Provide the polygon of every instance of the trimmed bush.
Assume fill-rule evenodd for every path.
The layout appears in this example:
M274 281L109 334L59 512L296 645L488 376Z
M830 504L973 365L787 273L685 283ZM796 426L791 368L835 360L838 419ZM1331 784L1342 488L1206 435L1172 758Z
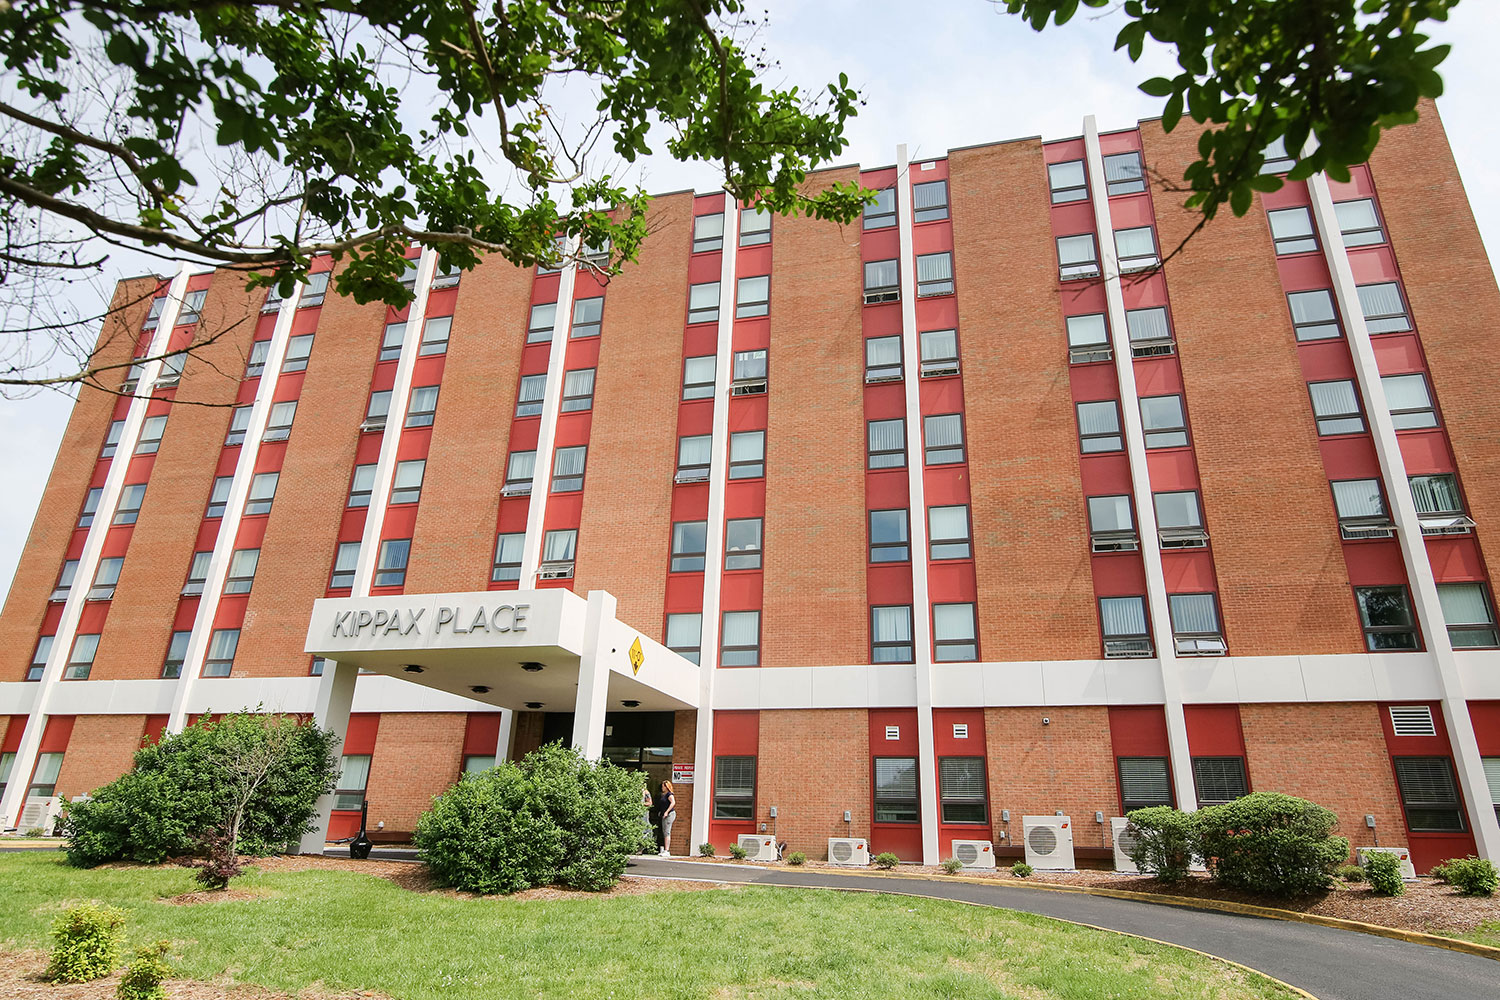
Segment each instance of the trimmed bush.
M942 869L948 874L955 874L963 868L962 862L955 858L950 858L943 861L941 864Z
M900 863L899 857L894 852L882 852L875 857L874 864L881 869L888 870L892 869Z
M1013 863L1010 869L1013 876L1019 878L1026 878L1031 876L1034 872L1034 867L1023 861Z
M748 853L745 848L736 842L729 845L728 852L731 857L736 860L742 860L746 858Z
M793 852L787 856L786 860L789 865L796 866L801 866L805 864L807 859L805 853L800 852Z
M1349 852L1349 840L1333 835L1338 819L1331 810L1303 799L1278 793L1256 792L1225 804L1202 809L1192 818L1196 851L1205 861L1214 880L1228 887L1276 895L1299 895L1330 888L1337 866L1346 862Z
M706 857L715 857L715 847L711 842L706 842L699 845L698 850L699 856Z
M1489 896L1495 893L1500 879L1496 867L1491 861L1471 856L1464 858L1450 859L1440 866L1444 874L1443 880L1457 889L1464 895L1476 895Z
M1365 857L1364 873L1374 894L1382 896L1398 896L1405 893L1401 862L1396 855L1384 852L1372 852Z
M1154 875L1158 880L1170 883L1186 879L1194 854L1194 821L1191 815L1167 806L1159 806L1134 810L1128 813L1129 829L1136 841L1128 854L1140 871Z
M284 850L309 829L319 796L333 789L338 764L337 739L332 733L290 717L238 713L213 722L204 716L179 733L136 751L133 770L93 792L91 800L69 804L65 828L68 862L83 868L117 860L151 864L197 851L201 837L230 822L238 779L229 765L274 738L287 739L282 759L249 798L238 831L238 851L261 856Z
M1357 883L1365 881L1365 871L1360 865L1354 864L1343 864L1337 868L1335 874L1344 881L1350 883Z
M555 884L597 892L616 884L631 854L640 851L645 814L640 775L602 762L589 762L576 750L553 742L515 762L502 762L490 770L469 775L436 799L418 821L415 839L418 855L441 884L477 893L508 893L536 886Z
M120 909L89 902L68 909L53 923L52 934L55 942L45 974L46 980L59 983L80 983L95 980L111 974L119 961L125 915Z
M165 1000L166 996L162 983L175 972L165 959L171 945L169 941L161 940L150 946L138 949L135 957L127 967L117 990L118 1000Z

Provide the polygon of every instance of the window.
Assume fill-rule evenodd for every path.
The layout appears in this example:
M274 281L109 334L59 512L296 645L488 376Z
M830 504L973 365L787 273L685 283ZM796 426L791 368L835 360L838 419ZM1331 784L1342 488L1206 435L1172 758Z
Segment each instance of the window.
M248 593L251 591L260 552L259 548L235 550L232 554L223 591L227 595Z
M137 520L146 489L146 483L126 484L122 489L113 519L112 524L117 525L134 524Z
M516 533L505 533L498 535L492 573L492 582L519 581L525 535L523 531Z
M1167 759L1163 757L1119 757L1118 763L1123 811L1128 814L1131 810L1156 806L1173 806L1173 799Z
M165 305L166 298L165 294L154 298L151 303L147 316L143 323L143 329L149 330L156 329L159 325L159 320Z
M266 428L262 436L263 441L271 442L286 440L289 436L297 407L297 400L272 403Z
M425 319L419 351L419 356L429 356L445 354L447 350L451 331L452 316L429 318Z
M1150 449L1157 448L1182 447L1189 443L1181 397L1176 395L1153 397L1143 397L1139 400L1146 448Z
M435 412L439 394L439 385L417 387L412 390L405 423L406 428L431 426L434 422Z
M690 522L675 522L672 527L671 572L701 572L705 569L706 557L706 541L707 521L692 521Z
M870 563L905 562L910 561L909 528L907 510L902 509L873 510L869 512L870 553L869 558Z
M1438 426L1438 421L1426 379L1421 373L1382 376L1381 380L1395 429L1418 429Z
M1306 291L1289 293L1287 297L1297 341L1312 341L1339 338L1342 334L1331 292L1325 288Z
M212 559L212 551L206 550L194 551L188 576L182 591L183 596L199 595L203 593Z
M109 426L104 444L101 450L100 457L105 458L113 456L116 452L125 421L121 420L113 420Z
M1142 158L1139 152L1132 151L1103 157L1103 163L1107 192L1109 196L1144 192L1146 188Z
M1415 505L1419 515L1436 514L1460 514L1464 510L1455 478L1452 474L1410 475L1409 484Z
M546 389L547 374L525 375L520 377L518 401L515 412L516 417L538 416L542 412Z
M760 569L762 565L762 550L763 522L761 518L729 519L726 524L725 543L726 549L725 570L737 570Z
M728 475L730 480L763 478L765 474L765 431L746 431L731 433L729 441L729 470Z
M285 373L301 372L306 370L314 339L313 333L289 337L281 371Z
M64 755L63 753L38 753L31 783L27 790L27 797L50 797L56 794L56 785Z
M1437 590L1451 644L1456 648L1489 648L1500 646L1500 633L1497 629L1493 608L1483 584L1476 582L1438 583Z
M865 378L866 382L900 381L903 377L903 349L900 335L889 336L869 338L865 341L866 351L866 367Z
M544 536L541 562L544 578L555 579L571 578L573 574L576 549L577 533L576 529L548 530Z
M1087 501L1092 552L1136 551L1140 547L1134 524L1130 497L1125 495L1090 496Z
M110 600L114 595L123 566L123 557L107 557L99 560L93 585L87 593L86 600Z
M969 510L967 505L929 506L930 558L934 560L969 558L971 556Z
M948 196L946 179L913 184L914 212L914 222L919 223L943 220L949 218Z
M137 445L135 449L135 454L153 454L158 452L167 420L167 415L147 416L143 422Z
M554 331L557 307L557 303L533 304L531 308L526 341L529 344L550 342Z
M863 212L863 229L867 230L891 227L897 225L896 210L896 193L893 187L876 191L874 200L865 204Z
M1285 137L1277 137L1268 144L1263 151L1264 161L1259 171L1260 174L1275 174L1288 172L1296 161L1296 157L1290 155L1285 151Z
M182 306L175 324L179 326L196 323L200 320L201 311L205 302L207 293L206 289L186 293L183 299Z
M378 560L373 582L374 587L403 586L410 551L411 539L388 539L381 542L378 554Z
M1157 266L1159 260L1153 230L1148 226L1113 231L1119 267L1122 272L1127 272L1146 269Z
M769 276L751 276L738 278L736 314L736 318L749 318L768 315L769 287Z
M737 395L752 394L757 391L764 391L768 373L768 351L764 349L735 352L732 370L733 394Z
M1408 651L1420 649L1420 645L1405 586L1385 586L1381 587L1355 587L1355 595L1369 651Z
M1067 317L1066 324L1070 363L1086 363L1111 360L1112 353L1105 316L1101 313Z
M1072 236L1058 237L1056 241L1059 263L1060 280L1068 280L1095 277L1100 273L1095 243L1093 234L1081 234Z
M397 461L395 468L391 493L389 502L394 505L419 502L425 470L425 460Z
M715 384L716 357L712 355L685 358L684 366L683 387L682 397L683 401L710 398L714 395Z
M329 585L330 589L352 588L354 582L361 545L357 540L350 542L340 542L337 549L332 576Z
M1408 331L1413 329L1399 287L1395 282L1388 282L1357 286L1357 291L1368 332L1374 334Z
M745 247L769 243L771 238L771 214L762 207L745 207L740 210L740 227L739 246Z
M956 331L949 329L922 332L919 336L919 343L921 363L921 373L923 377L940 376L957 374L959 370L959 361Z
M912 607L908 605L895 606L875 606L871 608L871 627L872 663L914 663Z
M127 371L126 378L122 383L119 390L124 393L133 393L144 374L146 364L138 362L131 365Z
M971 603L955 603L951 604L934 604L933 609L933 631L935 647L935 660L939 662L971 661L977 659L975 605Z
M918 778L917 759L906 757L875 757L874 823L917 823L921 820L918 799Z
M1319 435L1324 436L1363 432L1365 427L1354 383L1350 380L1336 380L1334 381L1309 383L1309 391Z
M1196 797L1200 806L1223 804L1248 794L1249 790L1244 757L1192 757L1191 762Z
M722 620L720 666L756 666L759 660L760 611L733 611L723 613Z
M496 755L464 755L462 763L462 775L465 776L484 772L496 766Z
M1088 196L1084 160L1073 160L1048 165L1048 176L1052 204L1060 204L1086 200Z
M924 416L925 465L934 465L960 463L965 461L962 418L959 414Z
M1099 603L1104 650L1106 658L1149 657L1154 653L1147 623L1145 600L1143 596L1101 597Z
M984 824L988 822L984 757L945 757L939 759L939 785L941 822L945 824Z
M206 518L218 518L224 515L231 490L233 480L232 476L220 476L215 478L212 488L210 500L206 512Z
M919 255L916 259L917 279L917 294L918 298L953 294L954 288L952 254L947 252Z
M1276 254L1283 255L1316 251L1319 247L1309 210L1305 206L1287 209L1268 211L1268 218Z
M709 476L712 447L712 435L694 435L679 437L678 459L675 479L677 483L706 481Z
M1334 208L1345 246L1351 248L1379 244L1386 242L1372 198L1335 203Z
M1486 776L1490 797L1496 811L1497 819L1500 819L1500 757L1486 757L1481 760ZM3 781L0 781L0 791L3 791ZM5 776L0 773L0 780Z
M1171 353L1170 349L1162 349L1172 343L1172 335L1165 307L1126 310L1126 323L1133 354L1138 357L1156 354Z
M503 489L503 495L510 496L530 492L533 480L536 452L532 451L511 451L508 461L506 478Z
M346 507L369 507L377 470L377 463L355 465L349 496Z
M713 820L738 820L753 821L756 760L754 756L721 756L714 759Z
M56 637L50 634L40 637L26 676L26 681L40 681Z
M380 351L378 357L379 361L395 360L399 358L401 351L406 329L406 322L387 324L384 329Z
M902 468L906 465L904 418L867 421L867 467L871 469Z
M673 613L666 616L666 643L667 647L695 664L700 663L701 631L701 613Z
M237 406L232 410L231 421L225 441L226 446L240 445L244 442L250 422L252 407L248 405Z
M721 250L723 245L724 217L722 213L699 215L694 218L692 252L696 253L710 251Z
M587 446L571 446L556 449L554 456L554 464L551 493L577 492L582 490L585 469Z
M1163 548L1181 548L1204 547L1208 537L1203 525L1197 491L1172 491L1153 494L1153 504L1158 525L1159 542Z
M183 667L191 634L191 630L181 630L172 632L161 675L165 679L174 679L180 677Z
M97 650L100 638L100 634L78 634L75 639L71 654L63 673L63 680L84 680L88 678Z
M869 261L864 264L864 304L871 304L898 301L900 297L899 276L899 265L897 260Z
M1208 593L1195 594L1173 594L1168 596L1169 614L1177 654L1186 656L1199 655L1223 655L1226 649L1219 622L1215 595Z
M1085 454L1119 451L1123 449L1123 439L1121 434L1118 404L1113 399L1093 402L1078 403L1076 407L1079 424L1081 451Z
M102 487L94 487L88 491L78 524L79 527L87 527L92 525L102 494Z
M1331 484L1341 535L1346 540L1390 537L1392 530L1390 515L1378 480L1374 479L1333 481Z
M372 392L367 408L367 413L365 419L361 425L361 432L383 429L387 422L392 390L382 390Z
M561 412L574 412L591 410L594 390L596 369L583 369L565 372Z
M720 294L720 282L709 282L690 285L688 324L718 321L719 316Z
M1451 761L1446 757L1395 757L1393 761L1409 831L1460 832L1466 828Z
M256 473L252 478L244 511L244 515L255 515L266 514L270 511L279 479L279 472Z
M602 296L574 300L573 318L570 330L570 339L582 339L601 335L602 315L604 300Z
M371 755L343 755L341 759L333 810L357 811L363 808L370 767Z
M56 587L49 597L49 602L65 601L75 579L80 560L76 559L64 561Z

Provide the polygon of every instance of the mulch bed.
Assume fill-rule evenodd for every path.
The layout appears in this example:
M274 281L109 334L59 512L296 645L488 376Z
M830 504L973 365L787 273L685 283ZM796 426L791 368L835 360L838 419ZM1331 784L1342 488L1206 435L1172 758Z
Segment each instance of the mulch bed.
M115 998L121 976L119 972L105 978L82 984L54 984L42 978L48 962L47 954L39 950L14 951L0 950L0 995L9 1000L109 1000ZM259 986L226 982L202 982L187 980L169 980L163 984L168 1000L294 1000L287 994L271 991ZM296 1000L391 1000L384 994L361 991L330 992L322 991L303 991Z

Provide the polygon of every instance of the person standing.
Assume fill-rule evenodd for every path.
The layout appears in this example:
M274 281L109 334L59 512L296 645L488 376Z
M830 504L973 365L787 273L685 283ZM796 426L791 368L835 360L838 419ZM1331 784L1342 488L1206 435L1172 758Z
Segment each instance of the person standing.
M657 811L660 823L661 842L660 856L670 856L671 835L676 811L675 796L671 780L664 780L660 787L660 793L656 802Z
M642 789L642 807L644 811L646 825L645 836L649 838L659 846L660 839L654 798L649 788L649 776L646 776Z

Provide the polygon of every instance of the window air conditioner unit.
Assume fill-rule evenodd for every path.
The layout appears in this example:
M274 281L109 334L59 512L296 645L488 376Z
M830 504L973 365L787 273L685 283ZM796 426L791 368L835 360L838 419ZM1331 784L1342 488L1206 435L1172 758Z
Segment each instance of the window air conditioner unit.
M758 862L772 862L779 860L774 837L756 834L741 834L738 838L738 845L747 852L747 860Z
M286 440L289 438L290 428L282 427L280 428L269 428L263 433L262 442L273 442Z
M508 483L503 486L501 497L529 496L532 490L532 483L530 481L522 483Z
M1137 358L1160 356L1171 356L1175 350L1174 342L1170 340L1132 343L1132 357Z
M1092 345L1088 346L1069 347L1069 364L1079 364L1106 361L1111 361L1113 356L1111 347L1107 345Z
M899 301L900 293L898 288L890 288L888 289L879 289L865 290L863 298L864 304L876 304Z
M193 596L202 595L204 588L204 582L195 580L187 583L183 588L181 592L181 596Z
M736 380L732 385L731 396L741 396L765 394L767 390L767 378L762 378Z
M1106 658L1148 658L1152 656L1153 652L1151 641L1147 638L1125 638L1121 639L1105 639L1104 648Z
M992 870L997 867L992 842L987 840L956 840L952 842L953 857L959 861L965 869L983 869Z
M1071 821L1069 816L1023 816L1023 830L1025 861L1038 871L1070 871L1075 870Z
M1119 261L1120 272L1124 274L1147 270L1157 267L1160 262L1156 255L1142 257L1126 258Z
M574 572L574 564L573 560L545 562L540 565L537 576L543 580L567 579L572 577Z
M955 375L959 374L960 369L957 360L946 360L942 361L922 362L921 377L937 377Z
M57 796L32 796L26 798L17 829L23 833L39 828L48 834L52 834L63 800Z
M868 866L870 859L867 839L859 838L828 838L828 860L835 865L854 866Z
M1099 532L1091 535L1091 552L1098 553L1136 551L1140 548L1138 538L1134 531L1127 532Z
M1198 548L1208 547L1208 533L1201 528L1165 528L1159 529L1158 534L1161 548L1165 549Z
M1414 865L1411 859L1409 849L1404 847L1361 847L1356 849L1357 860L1361 868L1365 867L1369 857L1374 854L1381 853L1395 855L1401 863L1402 878L1406 881L1416 881L1417 877Z
M136 390L138 383L138 379L128 379L121 383L119 388L119 392L127 394L133 394Z
M1060 279L1066 281L1093 278L1098 277L1101 273L1096 263L1066 266L1060 273Z
M1422 535L1427 536L1458 535L1468 535L1476 525L1474 521L1465 515L1454 515L1438 518L1419 519Z
M386 425L386 417L368 418L360 424L360 432L370 432L384 429Z
M1112 817L1111 822L1111 829L1115 871L1121 873L1139 873L1140 869L1131 858L1129 852L1136 846L1136 836L1127 819L1123 817Z
M179 386L181 379L181 372L172 372L156 379L152 385L156 389L169 388Z
M1173 640L1178 655L1187 656L1221 656L1226 654L1227 647L1222 637L1216 636L1200 636L1196 637L1178 637Z
M1379 539L1395 537L1395 525L1385 518L1342 519L1339 524L1341 537L1346 540Z
M692 469L686 470L678 471L674 477L674 482L680 484L689 483L706 482L709 477L709 471L706 469Z
M898 368L894 371L882 370L867 373L864 381L868 384L891 382L898 382L903 380L902 372Z

